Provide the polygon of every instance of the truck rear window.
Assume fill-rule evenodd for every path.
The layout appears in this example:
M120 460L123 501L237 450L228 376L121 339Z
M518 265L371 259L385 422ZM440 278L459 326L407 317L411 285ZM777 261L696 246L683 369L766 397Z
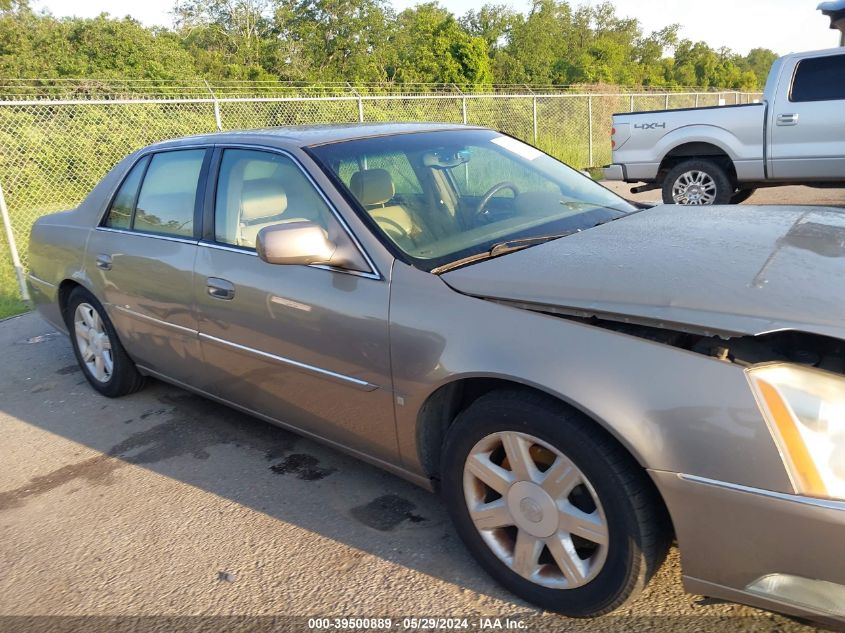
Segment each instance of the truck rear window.
M835 55L803 60L797 65L790 98L791 102L809 102L839 100L845 100L845 55Z

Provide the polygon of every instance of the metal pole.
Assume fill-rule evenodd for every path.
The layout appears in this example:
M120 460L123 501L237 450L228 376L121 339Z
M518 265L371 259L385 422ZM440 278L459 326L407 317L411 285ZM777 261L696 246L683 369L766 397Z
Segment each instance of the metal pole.
M357 98L358 112L358 122L363 124L364 120L363 100L361 94L347 81L346 84L350 90L355 96Z
M668 92L665 96L665 110L668 110L670 105L670 96Z
M630 96L630 112L634 112L635 108L635 97L632 93Z
M0 215L3 221L5 229L7 241L10 250L13 266L15 270L18 281L21 297L24 301L29 302L30 298L26 284L23 267L21 263L8 210L3 193L2 187L0 187Z
M214 112L216 125L218 131L222 131L222 122L219 102L216 97L207 80L203 80L211 96L213 101Z
M699 106L699 97L700 97L699 93L696 93L695 96L695 107L698 108Z
M593 100L592 96L588 96L588 112L589 146L589 163L588 167L593 167L593 107L592 109Z
M533 139L535 147L538 143L538 119L537 100L537 96L532 97L533 121Z
M455 83L451 84L453 88L457 93L461 95L462 121L465 126L468 123L467 108L467 100L464 94Z

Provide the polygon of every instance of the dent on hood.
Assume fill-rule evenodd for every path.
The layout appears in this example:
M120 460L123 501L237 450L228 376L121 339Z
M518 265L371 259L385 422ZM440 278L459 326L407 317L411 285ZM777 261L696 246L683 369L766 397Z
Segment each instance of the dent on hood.
M580 310L557 306L548 306L497 299L487 299L493 302L569 320L639 338L744 366L749 366L769 362L786 362L799 364L845 375L845 340L796 330L777 330L751 335L728 331L707 329L692 325L655 320L639 317L590 313Z

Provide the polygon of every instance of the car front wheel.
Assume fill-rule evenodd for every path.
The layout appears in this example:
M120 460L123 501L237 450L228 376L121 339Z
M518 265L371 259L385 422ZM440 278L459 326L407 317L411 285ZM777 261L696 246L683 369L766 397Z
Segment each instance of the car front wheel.
M144 377L140 374L122 346L114 328L102 306L90 292L78 287L70 295L66 311L67 324L76 358L89 384L100 393L108 397L118 397L132 393L140 389L144 383Z
M456 418L446 438L442 458L442 492L460 537L488 573L513 593L545 609L573 617L594 617L615 610L639 592L662 562L668 548L667 521L656 494L643 471L618 444L577 412L542 396L517 391L487 393Z

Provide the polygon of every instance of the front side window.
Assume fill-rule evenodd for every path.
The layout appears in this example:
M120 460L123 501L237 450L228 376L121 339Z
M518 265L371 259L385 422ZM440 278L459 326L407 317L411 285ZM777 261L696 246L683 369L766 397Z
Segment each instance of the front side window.
M490 130L451 130L377 137L333 143L309 148L310 152L358 203L377 229L399 248L410 262L425 270L430 270L487 252L503 242L561 234L593 227L636 210L634 206L555 159L524 143Z
M290 158L279 154L257 150L227 149L223 154L218 181L215 209L215 238L217 242L251 249L255 247L257 234L262 228L282 223L301 221L309 221L319 225L328 231L332 222L330 209L314 187Z
M790 98L791 102L811 102L841 100L845 100L845 54L801 60L796 69Z
M205 154L205 149L162 152L154 155L151 160L142 184L134 217L133 229L139 231L181 237L192 237L194 232L194 217L200 174Z

